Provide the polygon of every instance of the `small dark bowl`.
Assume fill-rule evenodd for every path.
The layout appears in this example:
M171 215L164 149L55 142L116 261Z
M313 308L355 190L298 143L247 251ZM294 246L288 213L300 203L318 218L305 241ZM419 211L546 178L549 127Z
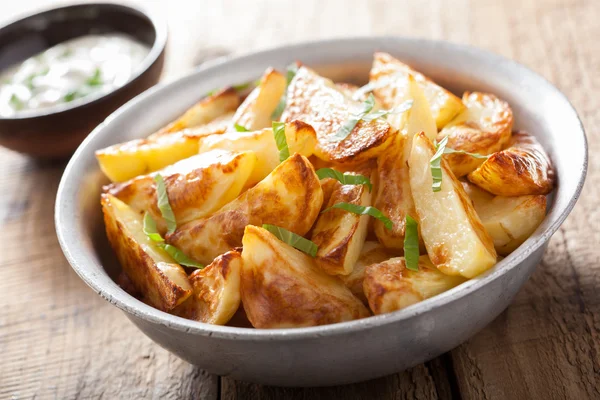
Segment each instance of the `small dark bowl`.
M118 32L128 34L152 48L140 66L138 72L124 85L106 94L92 95L64 104L45 109L27 111L8 118L0 117L0 145L40 159L58 159L70 156L87 135L110 114L129 100L157 83L163 68L167 34L166 24L160 19L137 7L106 3L73 5L47 10L15 21L0 28L0 71L22 61L59 43L82 35Z

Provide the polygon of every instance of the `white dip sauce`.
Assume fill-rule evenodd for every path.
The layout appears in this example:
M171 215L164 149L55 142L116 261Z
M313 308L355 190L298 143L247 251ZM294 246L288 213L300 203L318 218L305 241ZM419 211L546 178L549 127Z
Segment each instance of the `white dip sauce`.
M73 101L93 94L106 93L128 82L150 50L147 46L124 34L105 34L103 35L86 35L59 44L0 73L0 116L9 117L22 111L46 108Z

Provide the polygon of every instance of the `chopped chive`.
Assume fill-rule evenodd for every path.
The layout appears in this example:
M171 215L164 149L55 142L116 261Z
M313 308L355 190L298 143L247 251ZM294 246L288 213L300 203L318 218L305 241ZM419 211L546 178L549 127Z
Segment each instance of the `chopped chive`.
M286 87L283 93L277 106L273 112L271 116L271 120L279 120L285 109L287 101L287 88L295 76L298 70L298 67L296 63L292 63L287 67L286 78Z
M234 123L234 127L237 132L248 132L249 130L245 127L236 123L235 125Z
M289 245L313 257L317 256L318 246L313 242L303 237L285 229L274 225L267 224L263 224L262 227L271 233L275 236L280 240Z
M357 174L353 174L343 173L333 169L329 168L322 168L318 170L317 169L316 173L319 179L330 178L336 179L338 181L342 184L347 185L363 185L367 186L370 192L372 189L372 185L369 178L365 176Z
M285 133L285 123L273 121L272 124L272 128L278 150L279 150L279 156L280 162L282 162L289 158L290 154Z
M166 188L165 183L163 177L159 174L154 175L154 180L156 184L157 204L165 221L167 225L167 229L168 233L173 233L176 229L177 225L173 210L170 205Z
M405 226L404 251L404 256L406 264L406 268L413 271L418 271L419 251L418 224L410 215L406 215Z
M376 208L371 206L363 206L344 202L340 202L328 208L321 212L322 213L328 212L332 209L340 209L359 215L368 215L373 217L379 220L384 223L385 228L389 230L392 229L393 225L392 221Z
M465 154L475 158L484 159L490 158L489 156L472 153L460 150L455 150L451 148L446 147L448 140L448 136L446 136L438 143L434 143L436 152L430 160L431 172L433 180L432 187L433 192L439 192L441 189L442 179L442 175L441 162L443 154L450 154L454 153Z

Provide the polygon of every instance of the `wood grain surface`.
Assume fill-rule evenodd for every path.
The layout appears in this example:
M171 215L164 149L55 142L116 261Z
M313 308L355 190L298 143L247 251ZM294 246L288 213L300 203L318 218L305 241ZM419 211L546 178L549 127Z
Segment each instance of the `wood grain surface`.
M587 131L591 156L587 184L576 208L551 241L542 263L511 305L499 318L472 339L441 357L397 375L349 386L313 389L286 389L260 386L212 376L172 356L145 337L116 309L89 290L71 269L60 251L54 231L53 210L55 193L64 163L42 164L0 148L0 398L36 399L104 398L111 399L174 398L231 399L332 399L600 399L600 208L598 204L600 181L600 94L600 0L395 0L211 1L138 1L168 18L171 39L164 76L168 81L184 74L195 65L221 55L243 53L286 43L322 38L375 34L416 36L476 45L514 59L541 73L568 96L580 114ZM0 21L53 4L47 0L22 0L0 4Z

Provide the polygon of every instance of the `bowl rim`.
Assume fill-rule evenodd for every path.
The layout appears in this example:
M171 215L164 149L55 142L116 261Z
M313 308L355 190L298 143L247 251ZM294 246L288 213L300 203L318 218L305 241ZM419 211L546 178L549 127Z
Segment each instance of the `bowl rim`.
M115 1L96 1L92 3L84 3L80 2L53 7L44 8L30 13L19 15L0 26L0 32L13 25L19 24L28 19L44 14L68 9L104 6L114 7L122 11L127 10L133 15L139 13L148 19L155 33L155 38L149 51L136 70L123 85L104 93L91 94L71 102L58 104L48 107L20 112L10 117L0 116L0 121L11 121L28 120L63 114L82 107L91 106L127 89L130 85L153 66L160 57L166 47L168 35L168 27L165 19L158 13L141 4L119 3Z
M112 114L89 135L79 147L66 167L58 188L55 209L55 224L59 243L69 263L82 280L102 297L126 313L148 322L193 335L233 340L258 341L285 341L293 339L317 339L321 337L354 333L414 318L435 309L454 302L480 289L510 271L544 245L557 230L572 210L580 195L586 176L588 164L588 145L583 125L575 109L566 96L550 82L522 64L491 52L471 46L444 41L398 36L358 36L354 37L308 41L280 46L235 57L228 57L224 60L200 67L174 81L159 84L134 98ZM242 63L283 51L294 52L299 49L316 48L323 46L350 44L355 41L371 41L375 43L379 40L428 45L446 45L453 51L465 53L476 53L495 62L507 64L517 72L532 76L545 83L547 89L563 100L578 121L577 134L582 136L584 155L576 186L564 208L557 211L555 219L543 232L536 233L528 239L527 246L523 245L498 263L497 267L448 291L395 312L373 316L362 319L320 326L296 328L258 329L212 325L175 316L154 308L131 296L118 286L106 288L96 282L94 273L82 262L80 253L85 252L77 242L69 243L69 239L75 239L79 232L69 232L70 226L75 226L73 213L62 212L61 205L65 200L69 177L77 172L75 168L79 157L89 142L103 131L103 127L121 113L159 91L202 72L219 68L222 63L236 62Z

